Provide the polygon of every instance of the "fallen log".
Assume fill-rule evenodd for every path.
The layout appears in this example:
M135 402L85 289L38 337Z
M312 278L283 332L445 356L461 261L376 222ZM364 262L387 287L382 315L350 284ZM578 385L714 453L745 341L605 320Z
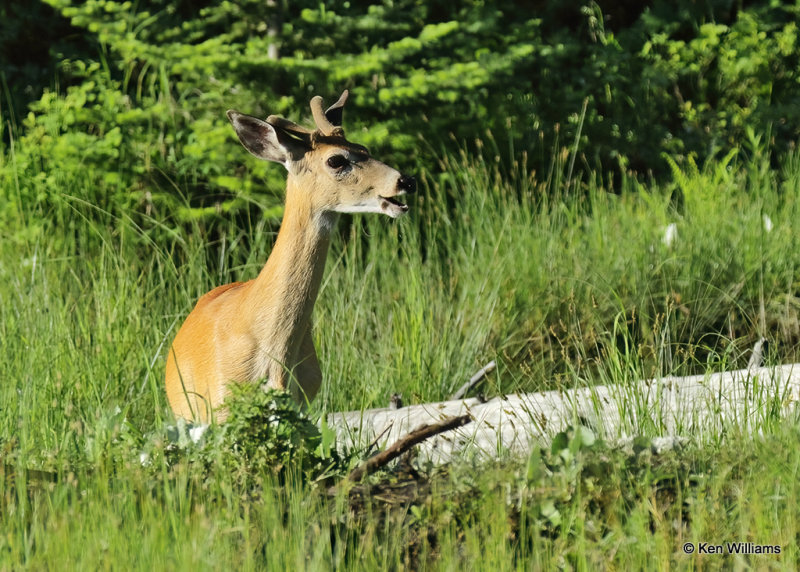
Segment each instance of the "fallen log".
M684 377L666 377L634 382L628 385L601 385L496 397L488 401L473 398L406 406L399 409L378 409L328 414L327 423L337 432L339 444L345 447L361 447L376 440L381 448L388 448L418 426L436 423L447 417L470 415L474 421L468 425L441 433L419 444L420 459L437 464L447 462L460 455L475 455L493 458L505 453L526 454L536 444L544 445L557 433L579 423L588 426L605 439L622 439L641 434L701 438L719 434L724 427L735 427L747 432L761 426L763 422L787 414L800 398L800 363L773 367L753 367L742 370Z

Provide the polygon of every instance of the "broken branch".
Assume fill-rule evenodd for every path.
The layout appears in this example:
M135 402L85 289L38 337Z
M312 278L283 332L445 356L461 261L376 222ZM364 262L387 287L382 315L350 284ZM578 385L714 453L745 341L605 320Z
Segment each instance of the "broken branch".
M413 447L429 438L441 433L463 426L472 421L472 416L468 414L459 416L449 417L438 423L423 425L412 431L385 450L375 454L350 472L347 478L350 482L358 482L367 474L387 464Z
M463 385L452 395L451 400L456 400L464 398L468 393L472 389L476 386L490 373L496 368L496 362L493 360L472 376L470 380Z

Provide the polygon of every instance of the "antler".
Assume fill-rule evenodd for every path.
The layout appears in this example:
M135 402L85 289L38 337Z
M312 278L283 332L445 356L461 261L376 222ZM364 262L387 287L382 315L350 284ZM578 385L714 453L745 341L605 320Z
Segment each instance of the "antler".
M276 115L270 115L266 121L270 124L285 131L289 132L303 139L309 139L314 130L312 130L297 124L289 120Z
M344 90L338 100L323 113L323 101L321 96L316 96L312 98L310 105L316 126L316 130L309 129L277 115L270 115L266 121L273 126L289 133L299 138L313 143L316 133L326 137L336 136L344 138L344 132L341 126L344 106L349 94L349 90Z
M312 98L310 105L317 129L321 133L325 136L343 136L344 132L341 126L342 123L343 109L349 94L349 90L344 90L338 100L324 112L322 106L323 101L321 96L316 96Z

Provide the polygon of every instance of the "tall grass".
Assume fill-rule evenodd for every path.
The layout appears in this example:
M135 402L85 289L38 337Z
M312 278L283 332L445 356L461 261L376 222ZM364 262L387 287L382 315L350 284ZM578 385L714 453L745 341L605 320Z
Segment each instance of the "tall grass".
M168 213L132 214L98 202L80 181L68 180L39 202L14 203L26 181L6 176L1 193L17 213L0 232L0 453L0 569L73 567L84 569L352 568L369 570L408 567L523 569L569 564L578 568L648 566L654 556L677 565L718 567L737 560L702 561L679 553L684 541L734 539L780 543L786 548L781 560L742 560L761 566L795 561L798 437L792 426L778 426L776 436L748 443L752 452L739 459L736 444L723 441L638 473L641 482L630 480L628 460L611 459L600 499L579 480L557 472L552 481L531 479L525 464L458 469L434 482L432 494L411 507L351 514L343 497L331 499L301 483L254 475L260 495L245 495L220 468L207 473L189 463L143 468L127 445L171 421L162 386L165 352L177 327L200 294L222 283L256 276L275 239L270 219L224 221L176 229ZM657 374L684 374L744 365L753 342L763 335L772 343L768 362L797 361L798 347L798 157L788 157L781 172L767 170L764 156L738 163L733 154L703 166L674 166L675 183L662 188L625 179L619 192L607 192L598 181L555 176L569 169L569 153L555 154L553 174L543 180L520 164L500 166L487 148L483 156L442 157L442 175L421 174L422 190L405 220L361 217L341 221L315 313L315 334L325 379L311 414L384 405L393 392L403 393L406 403L445 399L480 366L494 358L500 365L481 390L488 394L601 384L620 385ZM548 529L546 500L556 497L561 523ZM671 505L655 498L665 489L676 497ZM32 469L52 471L56 480L38 478ZM447 500L452 491L466 491L457 503Z
M502 365L488 392L527 391L592 381L615 382L656 375L701 373L710 368L744 366L748 351L760 335L772 340L778 360L795 360L798 340L795 270L798 261L795 189L779 188L777 180L753 181L749 171L728 158L723 167L709 166L704 172L690 170L677 189L646 188L630 180L624 193L612 194L591 184L566 196L519 173L505 177L479 160L445 160L445 177L430 183L415 208L421 220L393 224L383 220L364 220L352 226L349 241L336 244L317 313L318 334L328 377L321 397L328 409L380 405L396 390L410 395L412 401L444 399L483 363L495 358Z

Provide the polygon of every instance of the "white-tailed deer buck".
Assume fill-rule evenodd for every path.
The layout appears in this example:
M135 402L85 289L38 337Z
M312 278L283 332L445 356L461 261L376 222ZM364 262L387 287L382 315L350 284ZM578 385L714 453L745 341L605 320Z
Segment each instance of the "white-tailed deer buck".
M318 391L322 376L311 334L311 315L320 285L332 230L340 213L382 213L394 218L402 215L409 209L397 197L416 190L415 180L372 158L365 147L347 141L341 126L343 109L348 94L345 90L337 102L323 112L322 97L315 96L310 103L316 129L310 130L283 118L270 115L265 121L230 110L227 114L242 144L257 158L283 163L288 172L284 216L273 250L257 278L218 287L201 297L178 332L169 352L166 371L166 392L171 407L177 416L196 421L224 420L228 413L221 407L231 383L253 383L265 381L269 387L290 390L298 401L312 400Z

